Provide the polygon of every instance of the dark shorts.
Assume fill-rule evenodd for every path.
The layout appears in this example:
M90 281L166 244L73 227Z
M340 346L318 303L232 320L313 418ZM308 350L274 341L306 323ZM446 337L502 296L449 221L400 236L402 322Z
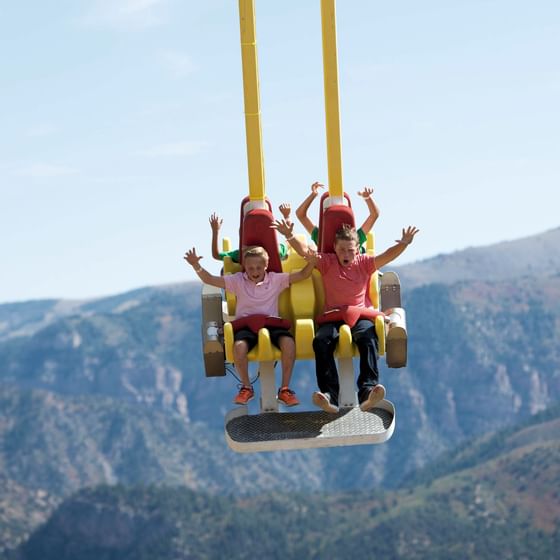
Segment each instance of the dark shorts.
M258 335L249 329L244 328L237 331L234 336L234 341L243 340L248 344L248 352L258 344ZM278 327L267 327L270 334L271 341L273 345L279 348L279 339L284 336L289 337L293 339L293 335L286 329Z

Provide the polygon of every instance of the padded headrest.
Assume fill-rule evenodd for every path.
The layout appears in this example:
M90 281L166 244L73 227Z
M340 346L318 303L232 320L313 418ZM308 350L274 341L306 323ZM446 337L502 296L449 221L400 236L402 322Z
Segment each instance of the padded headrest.
M319 252L334 252L334 242L336 233L345 223L354 227L355 223L353 212L351 208L351 203L350 198L347 193L344 193L344 200L345 204L332 204L333 199L327 191L321 196L320 205L318 248Z
M319 252L328 253L334 252L334 244L336 232L345 224L354 227L355 223L353 212L351 208L347 206L338 205L329 207L323 212L322 219L322 228L319 235Z
M253 209L246 214L242 223L241 231L240 250L240 261L243 265L243 247L252 246L260 246L264 248L269 255L268 271L275 272L282 272L282 267L279 253L276 229L271 228L274 219L271 211L263 209Z
M248 195L242 199L240 207L239 245L240 254L241 256L241 250L243 245L242 241L243 235L243 227L244 219L248 212L253 209L254 203L250 200L250 196ZM264 201L268 209L272 214L272 206L267 196ZM262 201L256 201L259 203Z

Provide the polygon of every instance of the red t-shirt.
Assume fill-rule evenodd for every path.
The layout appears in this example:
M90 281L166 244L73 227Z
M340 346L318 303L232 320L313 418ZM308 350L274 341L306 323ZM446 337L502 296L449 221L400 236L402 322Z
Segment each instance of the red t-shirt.
M376 269L374 256L361 254L356 256L354 261L346 267L339 264L336 254L332 253L320 253L320 258L316 266L322 276L325 298L325 305L324 312L344 306L372 307L369 295L369 283L371 275Z

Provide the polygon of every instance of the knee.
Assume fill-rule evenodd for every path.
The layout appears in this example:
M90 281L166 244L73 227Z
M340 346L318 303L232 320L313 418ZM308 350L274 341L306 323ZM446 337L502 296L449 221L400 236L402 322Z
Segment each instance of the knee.
M235 358L238 359L243 358L247 355L248 351L248 347L247 343L243 340L239 340L234 342L233 349L233 353Z
M377 351L377 339L373 333L369 336L361 336L354 339L354 341L359 349L364 350L371 350L375 352Z
M318 338L314 338L312 342L312 346L315 352L316 351L321 350L324 345L324 341L323 340Z
M354 341L358 344L360 341L364 341L367 343L376 339L376 334L375 329L373 325L357 332L352 333Z
M295 354L295 344L294 339L288 336L284 336L279 339L278 345L282 353L289 354Z
M374 338L373 334L369 335L365 334L362 335L357 337L353 337L354 342L359 345L362 344L366 345L371 344L373 344L374 340Z
M329 351L334 348L334 344L335 342L332 338L328 337L315 337L312 344L315 352L322 352L324 353Z

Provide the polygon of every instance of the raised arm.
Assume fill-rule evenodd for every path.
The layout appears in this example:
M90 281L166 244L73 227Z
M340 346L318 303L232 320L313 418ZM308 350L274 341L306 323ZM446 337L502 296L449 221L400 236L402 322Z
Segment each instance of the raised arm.
M361 227L362 231L366 234L372 229L380 214L379 209L372 196L373 192L373 188L365 187L363 191L359 191L357 194L363 198L367 206L369 211L369 215L364 222Z
M216 276L212 275L201 266L199 261L204 257L197 256L195 247L187 251L184 256L184 260L191 265L202 282L220 288L225 288L225 282L223 276Z
M299 271L290 273L290 283L298 282L308 278L311 274L317 263L318 258L316 254L309 249L304 257L307 262L305 267Z
M308 218L307 213L310 206L319 193L319 189L324 187L324 185L318 182L314 182L311 187L311 192L300 205L296 210L296 215L298 219L309 234L311 234L316 225Z
M223 220L213 212L209 219L212 231L212 257L217 260L221 260L219 252L218 243L218 234L222 224Z
M289 203L283 203L279 205L279 210L285 220L289 221L290 220L291 206Z
M394 260L403 253L406 248L411 244L415 235L420 231L414 226L410 226L407 228L402 230L402 234L401 239L395 241L396 244L375 257L375 262L378 269L386 265Z
M287 221L283 219L281 220L275 220L270 226L286 237L286 241L293 247L297 254L305 258L307 254L307 247L302 244L301 241L294 236L293 231L294 226L293 222Z

